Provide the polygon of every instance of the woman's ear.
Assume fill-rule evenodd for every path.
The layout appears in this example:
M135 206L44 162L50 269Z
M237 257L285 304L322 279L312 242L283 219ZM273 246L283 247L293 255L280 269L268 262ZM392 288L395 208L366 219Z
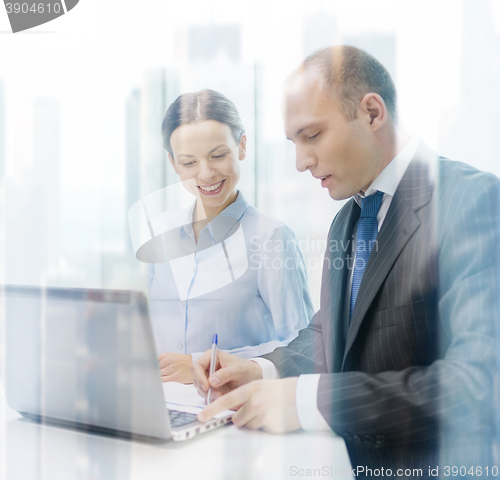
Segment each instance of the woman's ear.
M170 152L167 152L169 160L176 173L178 174L177 168L176 164L171 155Z
M246 156L246 142L247 138L245 134L242 134L240 138L239 149L239 160L244 160Z

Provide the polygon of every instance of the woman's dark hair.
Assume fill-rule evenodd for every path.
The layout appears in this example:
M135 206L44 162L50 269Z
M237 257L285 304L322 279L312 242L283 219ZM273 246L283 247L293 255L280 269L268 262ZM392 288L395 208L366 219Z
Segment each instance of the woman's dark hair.
M162 123L163 147L173 156L170 140L173 131L181 125L194 123L206 120L214 120L229 126L234 137L237 143L239 143L241 136L245 131L237 110L234 104L222 94L214 90L207 89L192 93L185 93L181 95L169 106Z

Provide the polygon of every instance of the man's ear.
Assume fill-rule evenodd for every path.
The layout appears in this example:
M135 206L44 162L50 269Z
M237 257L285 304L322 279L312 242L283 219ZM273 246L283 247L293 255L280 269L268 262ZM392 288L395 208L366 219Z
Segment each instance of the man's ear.
M177 174L178 174L178 172L176 164L171 155L170 152L167 152L168 157L171 164Z
M381 96L375 93L369 93L364 96L359 105L359 109L361 110L361 115L364 115L370 124L372 131L377 131L386 123L388 114L386 105Z
M240 138L239 149L239 160L244 160L246 157L246 144L247 138L245 134L242 134Z

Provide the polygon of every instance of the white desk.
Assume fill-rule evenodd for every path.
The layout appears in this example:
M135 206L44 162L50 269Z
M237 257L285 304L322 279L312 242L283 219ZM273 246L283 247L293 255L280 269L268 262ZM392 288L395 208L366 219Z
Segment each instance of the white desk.
M292 478L307 478L305 470L301 477L296 469L333 468L333 474L322 478L351 478L349 471L350 464L343 439L329 433L310 433L300 432L284 435L274 435L259 431L240 429L232 425L199 436L186 442L170 442L160 445L155 445L74 431L70 429L41 425L25 420L7 406L0 390L0 476L0 480L190 480L198 479L205 480L276 480Z

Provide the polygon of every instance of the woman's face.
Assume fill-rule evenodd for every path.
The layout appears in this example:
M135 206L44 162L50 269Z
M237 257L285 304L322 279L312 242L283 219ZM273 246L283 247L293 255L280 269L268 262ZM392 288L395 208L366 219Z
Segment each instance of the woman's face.
M229 126L214 120L206 120L198 123L180 125L171 135L170 142L173 153L173 159L169 152L169 158L175 171L183 182L190 180L191 189L194 189L193 193L201 198L204 205L213 208L222 207L221 210L234 201L236 197L236 186L240 177L240 169L239 162L246 157L246 136L242 135L239 144L235 141Z

